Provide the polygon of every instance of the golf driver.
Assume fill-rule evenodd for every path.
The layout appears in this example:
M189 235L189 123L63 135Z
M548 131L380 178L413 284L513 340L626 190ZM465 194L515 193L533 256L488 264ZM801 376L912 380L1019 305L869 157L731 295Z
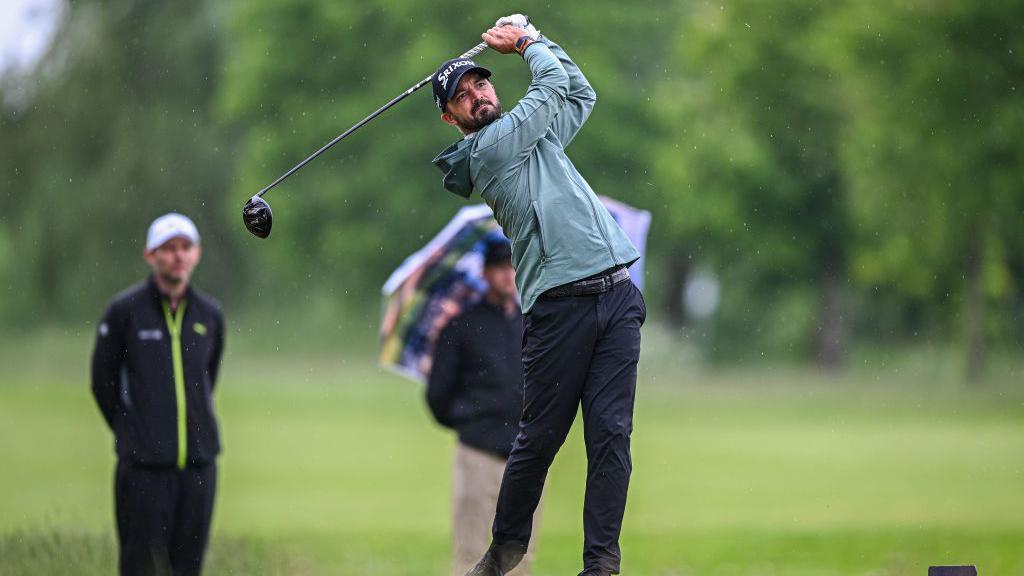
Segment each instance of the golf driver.
M330 141L322 147L289 170L248 200L243 207L242 215L245 226L254 235L260 238L266 238L270 235L273 219L272 211L267 201L262 198L264 194L317 157L322 153L391 107L431 81L432 73L408 89ZM460 56L462 58L471 58L483 52L487 47L486 42L482 42Z

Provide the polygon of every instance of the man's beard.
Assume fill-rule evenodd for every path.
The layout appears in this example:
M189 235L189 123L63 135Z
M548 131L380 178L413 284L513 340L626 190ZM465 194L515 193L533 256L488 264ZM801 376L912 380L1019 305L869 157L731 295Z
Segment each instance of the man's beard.
M159 275L162 281L166 284L170 286L177 286L185 282L184 274L177 274L173 272L167 271L165 272L160 272Z
M481 100L475 103L473 108L468 118L462 118L456 117L460 127L469 132L476 132L499 118L501 114L501 103L496 99L493 103L488 100ZM481 115L475 114L483 104L490 104L491 108Z

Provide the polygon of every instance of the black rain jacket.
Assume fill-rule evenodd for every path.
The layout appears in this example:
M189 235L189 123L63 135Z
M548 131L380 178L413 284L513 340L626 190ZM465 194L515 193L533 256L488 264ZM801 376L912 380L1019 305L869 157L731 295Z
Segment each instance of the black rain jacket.
M114 434L116 452L121 460L140 466L161 467L201 466L214 461L221 448L212 395L218 374L224 343L224 321L218 302L190 286L178 308L183 307L180 323L181 378L176 377L172 338L176 312L165 313L166 300L151 277L116 296L109 305L98 327L92 361L92 391L103 415ZM178 441L184 431L185 440L183 451ZM185 420L183 430L178 428L181 415Z
M508 317L501 308L482 301L451 320L439 335L427 384L426 400L438 424L454 429L462 443L505 458L509 455L516 436L523 408L524 372L522 358L523 321L520 313Z

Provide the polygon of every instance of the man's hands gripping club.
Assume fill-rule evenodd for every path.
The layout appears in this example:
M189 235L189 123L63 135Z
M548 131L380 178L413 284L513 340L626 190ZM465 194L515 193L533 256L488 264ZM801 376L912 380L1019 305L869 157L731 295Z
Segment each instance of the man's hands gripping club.
M514 14L497 19L494 27L510 26L524 29L531 37L536 38L539 36L540 32L535 28L526 15L520 14Z
M500 27L492 27L481 35L482 39L493 49L503 54L508 54L516 52L516 43L520 38L530 35L523 29L510 26L502 26Z
M516 52L521 54L530 41L537 38L539 32L529 21L525 15L519 14L514 14L500 18L492 28L482 34L482 38L490 47L503 54ZM525 36L530 38L521 42L519 40Z

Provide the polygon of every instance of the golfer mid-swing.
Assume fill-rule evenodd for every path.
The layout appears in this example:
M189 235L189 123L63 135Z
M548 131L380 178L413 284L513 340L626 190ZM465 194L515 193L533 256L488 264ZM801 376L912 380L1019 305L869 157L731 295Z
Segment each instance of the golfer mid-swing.
M521 14L503 18L482 36L489 46L502 54L518 53L530 68L532 81L525 96L504 115L487 71L466 58L444 62L432 79L435 102L444 121L458 128L465 137L433 160L444 173L444 188L467 198L475 189L494 211L497 220L510 240L524 316L524 410L500 488L490 547L470 575L503 575L520 561L531 536L531 522L549 468L582 404L588 464L584 513L583 576L619 574L620 564L619 538L631 469L630 440L641 327L647 313L641 295L630 280L627 269L640 255L564 152L587 118L597 97L577 66L560 47L538 33Z

